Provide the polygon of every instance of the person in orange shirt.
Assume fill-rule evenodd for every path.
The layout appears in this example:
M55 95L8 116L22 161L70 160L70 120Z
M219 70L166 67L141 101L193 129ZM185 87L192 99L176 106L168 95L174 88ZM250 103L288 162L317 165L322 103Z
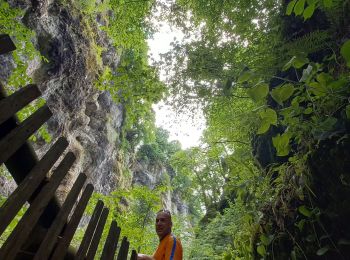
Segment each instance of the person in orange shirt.
M138 254L138 260L182 260L183 253L182 246L180 240L173 235L171 233L172 226L171 215L170 211L166 210L161 210L157 213L155 226L156 228L156 232L160 240L158 247L153 256L146 255L142 254Z

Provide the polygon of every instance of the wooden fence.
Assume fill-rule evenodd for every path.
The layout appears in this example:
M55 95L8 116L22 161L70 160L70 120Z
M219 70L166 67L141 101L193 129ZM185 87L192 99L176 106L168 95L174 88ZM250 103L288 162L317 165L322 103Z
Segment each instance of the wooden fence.
M45 104L20 124L14 113L19 111L40 96L40 92L36 85L29 85L25 87L8 97L0 84L0 165L4 163L18 185L14 192L10 195L0 209L0 237L22 207L28 201L29 207L0 249L0 259L33 259L37 260L50 259L94 259L109 212L102 201L98 201L95 208L78 250L70 249L70 243L82 217L93 191L93 185L85 183L87 178L84 172L80 174L62 205L58 202L55 192L76 159L73 153L67 150L68 144L67 140L62 137L57 140L39 161L34 151L27 140L33 134L53 115L50 110ZM116 257L116 253L121 230L116 221L112 221L103 249L101 259L115 259L122 260L127 259L129 250L129 242L125 236L122 240ZM16 48L8 36L0 34L0 55ZM130 259L137 259L136 251L132 250ZM58 162L58 166L54 167Z

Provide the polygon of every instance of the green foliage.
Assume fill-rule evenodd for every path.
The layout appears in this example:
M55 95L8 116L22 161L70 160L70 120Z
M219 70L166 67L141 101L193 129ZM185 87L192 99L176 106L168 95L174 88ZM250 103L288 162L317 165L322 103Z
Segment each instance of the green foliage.
M98 89L103 90L108 90L112 95L115 101L124 105L126 114L123 126L125 147L129 149L133 149L142 138L148 139L150 134L154 131L154 118L152 108L152 104L156 103L164 96L165 90L165 86L159 79L159 74L157 68L149 65L147 53L148 49L146 39L149 35L151 28L147 20L153 5L153 1L133 2L128 2L116 0L112 0L104 3L114 14L108 17L107 25L100 28L106 31L117 51L120 55L120 60L119 65L114 72L108 66L104 68L95 84ZM138 132L139 139L135 140L127 140L126 135L130 132Z
M39 98L34 101L28 105L26 106L18 112L15 114L17 115L20 122L22 122L26 119L41 107L45 104L45 100L43 98ZM38 138L39 138L43 139L46 143L50 143L52 139L51 135L49 133L47 128L47 124L44 124L44 125L40 127L38 131L33 135L30 138L31 141L36 142Z
M120 190L112 192L110 195L103 195L98 193L94 193L93 197L90 201L86 211L87 215L91 215L98 200L102 200L109 209L109 214L101 240L101 241L105 241L108 233L108 229L112 220L116 220L120 228L121 226L121 237L127 236L130 243L130 247L147 254L152 254L159 243L154 230L154 224L155 214L161 207L161 193L165 191L165 188L160 186L152 190L143 186L136 186L129 190ZM75 234L73 245L78 246L84 233L84 227ZM97 258L101 255L103 248L103 243L100 242L97 253Z
M271 109L270 107L259 112L259 115L261 119L261 123L260 128L259 128L257 133L260 134L262 134L268 131L271 125L277 125L277 115L275 111L276 110Z
M283 102L287 100L291 97L295 90L294 86L291 84L286 84L275 88L271 91L271 95L274 100L280 105L283 105Z
M8 80L6 88L8 94L11 94L19 88L32 82L31 75L27 74L28 65L32 60L39 59L45 60L35 48L32 42L32 38L35 36L34 32L29 29L22 24L21 20L24 14L23 10L15 8L11 8L7 2L2 1L0 4L0 29L2 33L9 34L17 47L12 53L15 64L15 68L12 72ZM17 113L18 117L22 121L43 105L44 101L43 99L38 99ZM51 138L45 126L42 126L39 130L37 135L44 139L46 142L50 142ZM35 142L36 137L32 135L31 140Z
M5 178L7 179L11 178L11 176L4 164L0 166L0 176Z
M144 160L149 162L152 164L158 164L165 165L174 153L181 149L181 145L178 141L174 141L168 142L169 134L166 130L160 128L156 128L155 133L155 141L151 143L142 145L138 150L137 155L138 160Z
M21 9L11 8L7 2L1 0L0 7L0 29L2 33L9 34L11 38L14 42L17 47L17 49L12 53L16 66L10 77L7 84L13 88L9 88L11 93L16 89L29 83L31 83L31 79L26 72L29 62L34 59L40 59L40 54L35 48L32 42L32 38L36 35L32 31L25 27L21 22L21 18L23 17L24 13Z
M25 213L28 208L28 205L24 205L18 212L16 215L7 227L0 237L0 246L4 245L3 244L12 232L22 217ZM7 199L7 198L0 195L0 207Z
M96 63L99 68L99 75L95 83L97 88L111 93L115 101L124 105L126 113L123 132L123 148L134 151L138 148L137 159L169 167L172 176L168 181L174 194L179 195L188 204L191 215L189 220L196 228L196 238L191 233L186 236L186 228L182 224L184 220L174 218L175 228L190 245L188 258L201 259L246 259L259 258L294 259L305 257L304 250L320 257L337 248L328 241L324 242L312 228L321 226L322 213L312 203L313 192L309 186L307 162L310 156L324 140L336 138L339 142L347 137L345 127L350 117L349 92L349 78L350 46L341 31L347 24L334 14L346 9L341 0L293 0L284 5L272 0L232 1L177 0L168 7L171 12L161 14L183 30L186 39L182 42L174 41L172 50L164 55L159 67L151 67L148 62L146 38L155 30L150 25L150 14L157 1L137 1L110 0L98 5L95 0L75 2L93 28L97 13L106 25L99 27L106 31L120 57L119 66L115 69L103 65L101 57L105 50L94 43L90 44L97 56ZM108 224L115 218L134 248L146 253L152 253L158 242L154 234L153 221L154 214L161 206L160 198L165 188L149 189L137 186L129 190L119 190L107 196L95 194L92 205L102 198L111 211ZM167 91L172 95L171 103L180 111L189 106L203 108L207 124L202 140L202 146L182 151L178 143L168 141L168 135L164 130L155 128L152 104L163 98ZM281 9L283 14L301 16L305 21L313 17L318 8L335 24L333 29L312 31L296 39L294 34L281 36ZM258 157L253 156L259 148L258 138L270 141L272 145L269 156L285 157L264 169L259 168ZM312 55L315 51L332 52L322 61L314 62ZM287 252L274 252L274 246L281 248L281 237L290 242ZM1 19L15 19L7 4L0 7L11 15L1 15ZM159 69L165 69L167 88L159 79ZM276 71L282 71L288 78L276 77ZM83 232L78 230L77 239L81 238ZM22 53L16 58L19 65ZM17 76L24 73L23 67L20 71ZM88 211L93 212L90 204ZM102 234L105 239L107 230Z
M350 40L348 40L348 41L344 43L340 50L341 54L346 61L347 62L347 66L350 67Z
M148 48L146 39L150 37L154 29L150 24L150 14L156 4L155 1L132 1L116 0L98 1L94 0L84 1L79 0L74 2L66 2L67 7L74 9L78 14L83 13L82 25L83 23L86 33L91 41L91 55L95 56L93 66L96 70L97 75L95 83L96 88L102 91L109 91L116 103L122 103L125 110L122 134L122 148L125 150L134 151L136 146L144 140L148 141L151 137L154 130L154 114L151 106L165 96L165 85L159 79L159 73L156 67L149 65L148 58ZM115 49L120 59L117 68L112 68L103 64L102 55L106 50L97 44L98 40L95 30L102 30L106 32Z
M332 8L334 4L332 0L292 0L287 6L286 13L287 15L291 15L294 11L295 16L303 16L304 20L306 20L312 17L315 11L315 9L319 7L324 8Z
M349 91L348 52L345 32L338 32L348 21L345 17L348 3L337 1L309 0L294 0L281 6L270 1L186 1L178 0L172 7L171 21L182 28L186 38L182 43L174 41L172 50L164 56L162 65L168 73L167 83L174 98L171 103L182 112L186 106L195 107L193 100L202 106L207 120L207 128L202 138L203 146L176 153L171 159L171 164L178 174L172 184L184 194L198 194L200 205L207 210L201 221L202 225L196 232L198 237L193 242L192 258L205 259L250 259L254 258L297 259L305 257L304 252L314 255L318 252L325 254L336 247L327 243L315 244L317 235L313 234L313 242L308 242L302 237L305 233L310 234L312 226L321 222L321 214L317 208L311 205L313 193L305 176L309 177L308 160L323 141L347 139L345 123L349 116ZM300 22L283 18L285 10L288 15L301 16L308 26L324 27L311 20L316 12L326 14L332 24L328 30L312 30L308 27L295 30L290 21ZM284 249L280 236L285 236L292 250L280 253L273 252L275 246ZM275 165L271 164L264 169L256 169L257 162L270 156ZM293 34L281 35L282 23L287 21L289 30L293 29ZM298 231L292 234L285 231L287 225L291 225L295 220ZM271 185L262 177L270 174L278 177ZM252 143L258 158L251 158ZM283 10L281 16L277 18L278 9ZM299 178L301 184L290 181ZM325 59L319 60L323 54Z
M283 68L284 71L289 69L289 68L293 67L297 69L298 69L302 68L305 64L309 62L309 60L307 58L298 56L294 56L288 63L287 62Z
M277 154L279 156L286 156L289 154L290 150L290 142L291 134L288 132L286 132L281 135L279 134L275 137L272 138L272 142L275 148L276 148Z
M256 102L258 102L264 99L265 99L268 94L269 90L269 88L268 84L264 83L262 83L255 86L253 87L248 90L247 91L248 95Z
M292 40L286 43L281 46L281 52L288 54L288 58L292 56L296 55L295 59L297 58L302 61L305 60L305 54L312 53L326 49L330 47L333 47L334 43L331 38L332 38L332 33L328 30L316 30L302 36ZM293 65L290 62L289 65Z
M311 211L304 205L303 205L299 207L298 210L301 214L307 217L311 217L312 215Z
M181 43L176 40L173 44L173 49L164 55L161 66L166 72L167 77L166 81L172 98L170 102L180 111L192 110L197 107L192 100L197 100L208 106L212 104L213 97L225 96L246 97L245 95L241 96L235 94L237 89L241 87L243 83L251 78L250 70L259 68L266 74L271 73L271 67L275 66L277 59L271 55L281 39L268 28L272 20L265 19L266 15L275 17L279 4L274 1L267 0L265 1L253 1L249 3L242 1L211 2L203 1L177 1L172 8L170 19L183 30L186 39L192 39L191 35L196 35L194 41L189 42L185 40ZM268 12L262 16L261 10ZM237 82L234 78L239 75Z

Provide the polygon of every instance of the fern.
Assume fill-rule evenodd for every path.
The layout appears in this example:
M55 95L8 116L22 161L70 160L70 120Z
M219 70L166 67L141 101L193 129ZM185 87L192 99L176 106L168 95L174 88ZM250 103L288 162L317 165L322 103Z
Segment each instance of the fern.
M284 45L283 48L289 57L298 54L303 54L301 53L308 54L313 53L321 50L326 49L330 46L331 42L332 34L327 30L317 30L296 39Z

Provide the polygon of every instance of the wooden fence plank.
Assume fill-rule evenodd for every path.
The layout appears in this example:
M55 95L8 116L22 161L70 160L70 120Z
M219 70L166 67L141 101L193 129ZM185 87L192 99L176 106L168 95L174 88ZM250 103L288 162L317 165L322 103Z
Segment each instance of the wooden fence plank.
M131 255L130 260L137 260L138 256L136 250L132 250L132 254Z
M101 216L99 220L98 225L94 233L94 235L90 245L89 248L86 259L89 260L93 260L97 250L103 231L107 218L109 212L108 208L104 208L102 212Z
M0 236L8 225L16 215L17 213L24 204L32 195L44 178L45 178L46 174L52 167L64 151L68 145L68 143L65 138L62 137L56 141L56 142L31 171L23 181L9 197L6 201L2 206L0 210Z
M93 185L88 183L78 203L70 220L65 228L63 232L62 238L60 239L56 248L53 254L52 259L64 259L64 257L66 253L70 243L78 226L85 209L92 194L93 190Z
M78 251L76 255L76 259L84 259L87 251L91 242L91 239L94 233L103 208L103 203L100 199L97 203L87 228L82 241L79 247Z
M57 241L59 235L64 225L67 221L68 216L77 199L82 188L87 178L85 174L81 173L75 182L71 190L63 204L59 212L47 233L36 254L34 260L48 259L53 248Z
M124 236L122 241L117 260L127 260L129 246L129 242L128 242L126 237Z
M40 108L33 114L25 120L17 127L4 137L0 142L0 164L6 161L17 149L21 147L25 142L35 131L39 129L41 125L45 123L52 115L52 114L48 107L45 105Z
M114 258L117 247L121 229L117 226L117 222L116 221L112 221L107 238L104 245L103 252L101 256L101 260L113 260Z
M9 171L17 184L23 181L23 180L30 171L36 164L39 161L32 147L26 142L4 163ZM13 116L2 124L0 124L0 140L3 138L14 129L19 125L16 120L16 116ZM6 92L0 82L0 100L7 98ZM19 160L22 163L18 163Z
M31 84L22 88L10 96L9 96L4 99L0 100L0 125L32 101L39 97L41 94L37 86L32 84Z
M16 50L16 47L13 42L9 36L10 35L4 34L0 34L0 54L3 54L8 53L12 51Z
M73 153L69 152L54 172L50 180L42 189L38 196L34 200L30 207L26 212L13 231L5 242L3 246L0 251L0 259L13 259L16 255L23 244L48 203L51 199L60 183L65 176L68 171L75 161L75 157Z

